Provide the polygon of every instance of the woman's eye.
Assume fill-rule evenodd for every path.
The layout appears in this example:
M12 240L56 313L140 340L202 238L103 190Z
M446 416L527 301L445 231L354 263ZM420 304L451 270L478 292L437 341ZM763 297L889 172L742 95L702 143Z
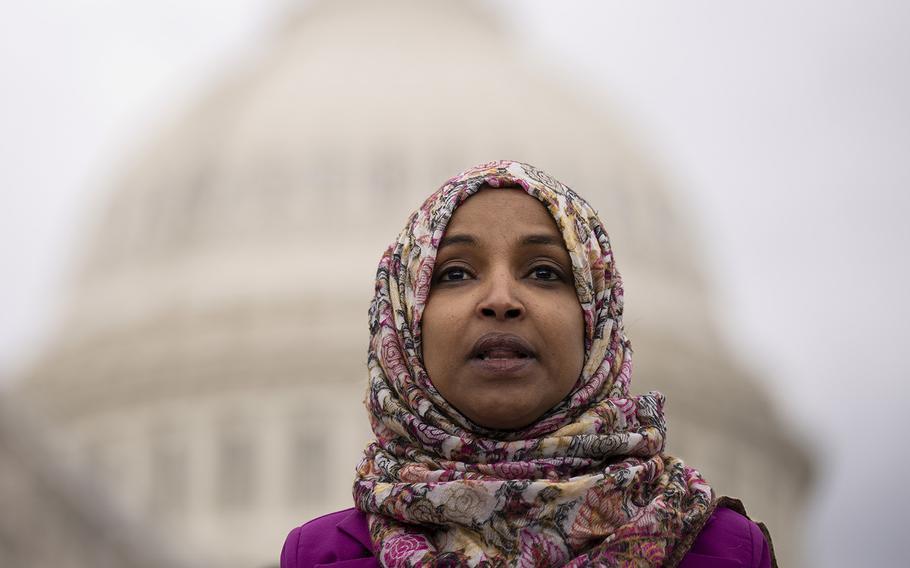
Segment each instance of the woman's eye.
M541 280L548 280L550 281L557 280L561 277L556 270L550 267L546 266L540 266L533 269L532 273L535 278Z
M457 267L453 267L444 270L439 277L439 281L461 281L467 279L469 276L467 272L464 268Z

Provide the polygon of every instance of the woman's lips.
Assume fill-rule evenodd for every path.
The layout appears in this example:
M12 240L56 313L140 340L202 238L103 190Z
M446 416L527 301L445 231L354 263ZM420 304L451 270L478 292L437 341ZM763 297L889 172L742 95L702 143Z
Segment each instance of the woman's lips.
M518 374L533 363L536 360L528 356L524 358L488 358L486 359L474 358L469 361L470 365L477 370L486 374L501 375L514 375Z
M536 358L536 354L529 342L517 335L497 332L492 332L483 335L476 341L470 353L469 363L480 371L497 375L518 373L534 362Z
M508 333L496 332L490 332L483 335L476 340L469 354L469 358L490 358L491 354L503 355L497 358L527 357L531 358L536 356L535 350L528 341L517 335Z

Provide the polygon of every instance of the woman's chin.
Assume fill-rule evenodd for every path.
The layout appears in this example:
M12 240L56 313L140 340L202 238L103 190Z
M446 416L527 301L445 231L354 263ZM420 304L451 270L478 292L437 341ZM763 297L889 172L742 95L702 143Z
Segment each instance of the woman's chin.
M494 407L479 409L464 414L473 422L482 427L494 430L513 431L522 429L536 422L544 413L524 408L517 408L511 405L498 405Z

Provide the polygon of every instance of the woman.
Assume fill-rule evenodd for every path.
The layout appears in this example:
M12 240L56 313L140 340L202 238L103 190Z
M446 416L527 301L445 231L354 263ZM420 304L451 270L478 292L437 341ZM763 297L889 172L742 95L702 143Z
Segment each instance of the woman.
M375 436L358 467L354 487L354 508L322 517L290 532L280 559L283 568L310 566L682 566L687 567L772 566L771 541L734 500L718 500L697 471L662 453L666 430L660 393L630 396L631 349L622 327L623 290L606 231L594 210L568 187L528 164L504 161L480 165L448 181L419 208L380 261L370 317L369 382L366 404Z

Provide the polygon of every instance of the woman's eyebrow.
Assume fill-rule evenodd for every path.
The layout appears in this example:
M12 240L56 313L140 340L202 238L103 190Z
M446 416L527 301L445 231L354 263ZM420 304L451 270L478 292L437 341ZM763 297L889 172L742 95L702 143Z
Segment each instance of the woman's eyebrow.
M437 250L437 252L447 246L455 244L462 244L477 245L477 239L469 234L455 234L446 236L441 240Z
M524 246L533 245L540 245L555 246L560 248L564 247L561 236L546 234L533 234L525 236L521 239L520 244ZM475 246L479 243L476 238L469 234L454 234L445 236L440 242L437 251L442 250L444 247L456 244L466 244Z
M521 245L544 245L557 246L563 249L564 245L561 236L545 234L535 234L526 236L521 241Z

